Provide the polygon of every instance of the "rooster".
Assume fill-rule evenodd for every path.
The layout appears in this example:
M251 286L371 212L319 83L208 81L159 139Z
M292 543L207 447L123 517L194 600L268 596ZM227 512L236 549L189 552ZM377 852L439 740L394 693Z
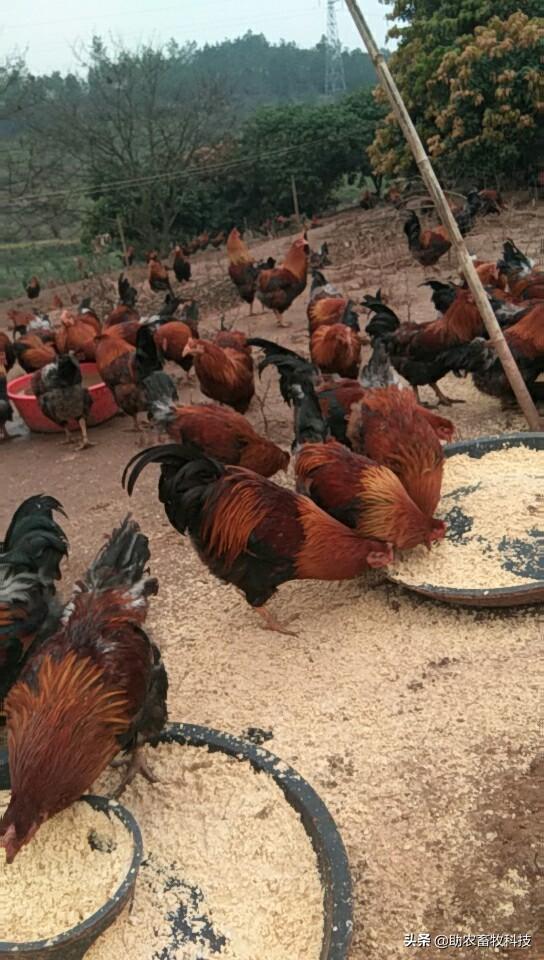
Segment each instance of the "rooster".
M393 310L384 304L379 290L375 297L365 296L364 304L374 315L367 324L366 331L374 346L375 340L382 340L387 347L393 366L413 387L417 396L419 386L430 385L441 404L448 405L464 401L448 397L440 389L437 382L452 369L449 361L448 348L470 342L474 337L481 336L485 330L480 314L470 291L457 289L454 299L441 318L421 324L414 322L401 322Z
M407 237L409 249L413 257L423 266L434 266L442 256L450 250L451 242L447 229L441 225L422 231L420 221L413 210L404 225L404 231Z
M0 440L5 440L9 439L9 434L7 433L6 424L13 419L13 412L9 401L7 389L7 382L6 357L4 353L0 351Z
M18 362L24 371L28 374L32 373L55 360L57 356L57 350L49 335L41 336L37 334L25 334L13 343L13 349Z
M158 591L157 581L145 574L149 556L148 540L128 516L103 546L82 580L77 584L58 631L29 656L6 701L9 759L12 791L9 804L0 821L0 846L5 848L9 864L44 822L79 800L121 749L131 752L131 761L116 793L117 797L138 772L152 782L156 780L141 756L140 746L146 742L156 743L166 720L167 677L158 648L149 638L144 629L149 597Z
M430 550L432 542L444 538L445 524L425 514L412 500L399 478L387 466L379 465L367 457L354 453L337 441L315 442L317 433L320 441L327 434L316 393L305 394L299 387L295 391L297 453L295 463L295 473L298 491L307 495L327 513L354 530L358 535L389 542L398 549L408 549L424 543ZM319 431L319 419L323 425Z
M61 504L53 497L37 495L26 499L14 513L3 542L0 546L0 709L8 692L17 679L26 655L55 630L60 617L60 608L55 601L55 581L61 578L60 563L68 553L68 542L64 532L53 518L54 511L66 516Z
M188 282L191 278L191 265L188 259L184 257L182 250L179 244L174 247L173 267L172 268L178 282Z
M229 259L229 276L236 287L242 300L249 304L250 308L249 314L253 315L253 307L257 286L257 280L260 269L269 269L275 267L275 260L271 258L264 262L256 264L247 246L243 241L237 228L233 228L227 239L227 252Z
M503 257L497 264L500 276L506 277L509 289L514 297L521 300L544 299L544 272L535 270L533 262L509 239L503 245Z
M499 190L489 189L483 189L477 192L480 203L479 212L484 216L493 213L500 214L503 209L506 209L507 205L504 201Z
M82 439L76 450L83 450L95 445L87 437L87 422L93 401L89 390L83 386L79 362L73 354L61 354L54 361L35 373L32 379L32 389L43 415L64 429L66 437L63 443L72 443L72 436L69 425L71 421L78 421Z
M359 334L359 324L356 316L347 312L342 322L329 325L323 324L317 327L311 335L310 340L310 353L313 363L325 374L337 374L342 377L356 377L360 363L362 340Z
M289 634L264 607L281 583L299 579L343 580L355 577L370 567L386 566L392 559L392 546L373 540L363 539L319 509L312 501L246 469L224 465L203 455L189 446L172 444L148 449L132 459L124 470L123 483L131 495L138 477L149 463L161 464L159 496L171 525L182 534L188 533L201 559L216 577L237 587L261 617L265 628Z
M280 266L272 269L260 271L257 280L257 297L265 307L273 311L279 326L289 326L283 319L283 314L291 305L295 298L303 292L306 286L309 254L309 247L307 241L302 237L293 242L284 260Z
M39 280L36 276L32 276L31 278L25 286L26 293L29 299L35 299L39 297L41 288Z
M189 443L205 455L216 459L225 464L247 468L264 477L269 477L281 470L287 470L290 458L288 454L266 438L260 436L244 416L226 406L215 404L179 405L159 403L152 406L152 418L157 425L164 428L172 440L180 444Z
M128 279L121 273L118 279L118 288L119 302L117 306L109 313L104 322L104 329L106 330L117 325L131 323L138 323L140 318L138 313L135 307L137 299L137 292Z
M358 316L353 307L353 302L344 297L333 285L328 283L323 273L314 269L307 311L310 336L319 326L326 325L345 324L354 330L358 330Z
M392 387L367 390L361 400L352 406L346 432L354 451L388 467L398 476L411 498L428 518L432 518L439 503L444 464L444 456L438 436L426 416L422 415L413 392Z
M168 274L168 268L162 264L156 251L153 251L148 254L148 282L152 291L157 293L167 291L172 297L174 294L170 282Z
M249 406L255 391L252 359L247 350L235 344L223 346L207 340L190 337L181 355L187 357L192 356L195 370L202 393L214 401L227 404L240 413L245 413Z

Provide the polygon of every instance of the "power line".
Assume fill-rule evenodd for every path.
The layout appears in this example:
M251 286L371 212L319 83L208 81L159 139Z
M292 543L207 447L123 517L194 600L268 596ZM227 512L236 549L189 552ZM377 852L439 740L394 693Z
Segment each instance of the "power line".
M0 199L4 207L18 207L34 202L38 202L60 198L66 196L84 195L112 190L125 189L135 186L171 180L183 180L198 176L203 176L257 163L278 156L289 155L303 148L314 146L327 142L330 137L323 137L316 140L303 142L292 146L280 148L253 156L233 161L226 161L205 166L194 166L182 171L167 171L157 174L140 177L134 177L111 181L94 188L90 185L86 187L54 191L42 194L36 194L12 199L5 202Z

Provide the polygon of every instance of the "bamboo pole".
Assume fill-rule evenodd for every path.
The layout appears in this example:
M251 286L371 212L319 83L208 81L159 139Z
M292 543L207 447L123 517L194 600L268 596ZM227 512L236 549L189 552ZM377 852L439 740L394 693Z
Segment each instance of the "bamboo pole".
M507 378L530 428L536 432L544 429L537 410L493 311L454 217L448 205L443 191L385 60L378 48L356 0L345 0L347 6L375 67L382 86L386 93L416 162L422 177L438 211L441 221L448 231L464 274L488 333L491 343L495 348Z
M300 224L300 216L298 200L298 196L295 177L291 174L291 183L293 202L294 211L296 219L298 224Z
M122 219L119 213L116 216L117 224L121 241L123 254L123 258L124 268L128 267L127 249L124 231Z

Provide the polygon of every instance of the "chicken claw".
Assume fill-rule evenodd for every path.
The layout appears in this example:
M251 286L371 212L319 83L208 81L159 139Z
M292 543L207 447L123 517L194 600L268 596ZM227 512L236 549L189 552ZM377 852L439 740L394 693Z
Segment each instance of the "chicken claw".
M111 766L115 768L126 767L126 772L122 778L120 783L111 796L114 799L118 799L122 794L128 785L130 785L139 773L150 783L157 783L158 779L149 768L142 754L141 748L138 747L133 750L129 759L113 760Z
M445 395L441 390L436 383L430 384L430 385L437 397L440 405L450 406L456 403L465 403L466 401L462 399L452 398Z
M256 613L260 616L263 621L262 628L283 634L288 636L297 637L298 635L296 632L288 630L287 628L281 625L265 607L254 607Z

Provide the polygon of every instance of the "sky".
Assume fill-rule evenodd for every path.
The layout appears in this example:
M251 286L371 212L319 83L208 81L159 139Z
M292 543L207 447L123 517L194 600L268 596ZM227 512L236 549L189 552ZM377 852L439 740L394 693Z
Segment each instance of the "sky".
M314 46L326 29L326 0L179 0L175 3L147 0L94 0L86 7L77 5L71 0L20 0L13 6L5 1L3 23L0 27L0 62L13 53L25 53L28 66L33 73L66 72L77 67L77 51L95 34L106 37L121 38L126 46L133 47L144 41L161 42L173 38L180 43L193 39L200 44L236 38L249 30L255 33L263 33L270 41L289 40L305 47ZM386 7L377 0L360 0L360 5L379 46L384 45L387 28ZM343 0L338 0L336 9L341 44L351 49L361 43Z

